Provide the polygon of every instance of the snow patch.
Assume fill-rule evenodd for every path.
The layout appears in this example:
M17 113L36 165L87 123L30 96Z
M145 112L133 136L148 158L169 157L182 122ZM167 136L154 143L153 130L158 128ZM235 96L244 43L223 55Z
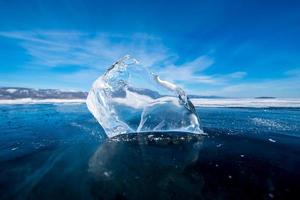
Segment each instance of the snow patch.
M14 89L10 88L12 89L6 89L7 92L11 93L11 94L16 92L17 90L18 89Z

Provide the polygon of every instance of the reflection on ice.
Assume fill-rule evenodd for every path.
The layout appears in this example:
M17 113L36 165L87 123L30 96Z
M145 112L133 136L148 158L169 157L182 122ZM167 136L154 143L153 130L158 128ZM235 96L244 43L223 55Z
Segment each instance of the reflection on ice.
M130 197L130 199L140 199L146 195L149 199L157 197L156 191L163 193L167 196L161 196L161 199L168 199L170 187L188 188L188 191L180 190L182 193L193 194L199 198L201 191L198 185L190 181L189 176L182 172L189 166L198 160L199 150L205 136L197 134L169 132L165 132L161 135L159 132L151 133L140 134L136 133L115 136L105 141L98 149L91 158L89 162L89 172L92 178L91 185L94 187L91 189L93 196L100 196L106 199L115 199L117 194ZM196 183L201 182L201 177L199 176Z

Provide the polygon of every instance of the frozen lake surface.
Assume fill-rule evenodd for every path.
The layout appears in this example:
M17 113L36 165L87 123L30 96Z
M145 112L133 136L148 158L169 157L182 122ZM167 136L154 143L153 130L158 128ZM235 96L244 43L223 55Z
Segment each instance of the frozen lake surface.
M164 133L151 133L124 135L108 140L100 126L88 111L85 104L28 104L8 105L0 105L0 199L142 199L284 199L290 199L299 195L300 187L299 181L300 177L300 109L291 107L263 108L248 108L244 106L238 108L222 107L196 107L204 129L208 136L196 136L191 134L170 132Z

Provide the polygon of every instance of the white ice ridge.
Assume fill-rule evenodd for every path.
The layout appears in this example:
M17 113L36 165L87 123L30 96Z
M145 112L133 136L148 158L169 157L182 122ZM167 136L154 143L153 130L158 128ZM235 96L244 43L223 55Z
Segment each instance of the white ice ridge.
M190 100L196 105L194 106L205 107L236 107L263 108L300 108L300 99L298 98L281 98L267 99L263 99L257 98L259 99L251 98L215 98L217 99L212 98L208 99L202 98L195 98Z
M199 107L230 107L235 108L233 107L256 108L300 108L300 99L294 98L287 98L265 99L243 98L194 98L190 99L194 106ZM24 98L19 99L0 99L0 105L3 104L42 104L61 103L65 104L70 103L86 103L86 99L40 99ZM126 101L126 99L120 98L115 98L114 101L136 109L143 107L154 100L154 99L150 97L145 95L141 95L128 91L127 96L133 101ZM166 97L161 97L171 101L174 99Z
M199 119L196 110L183 89L170 82L163 80L158 76L148 71L148 69L138 64L137 60L126 56L116 62L101 76L94 82L86 101L88 108L103 128L108 137L126 133L152 131L182 131L194 133L203 133L199 123Z

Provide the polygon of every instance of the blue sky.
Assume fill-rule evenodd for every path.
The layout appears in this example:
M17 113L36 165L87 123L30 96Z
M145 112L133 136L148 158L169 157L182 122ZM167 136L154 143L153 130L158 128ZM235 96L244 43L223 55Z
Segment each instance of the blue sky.
M183 86L190 93L206 95L217 95L233 97L273 96L282 97L300 97L300 1L259 1L255 0L243 1L224 0L196 1L155 1L124 1L54 0L31 0L23 1L9 0L0 0L0 86L18 86L40 88L52 88L88 90L95 79L113 62L124 55L129 54L136 58L143 64L166 79Z

